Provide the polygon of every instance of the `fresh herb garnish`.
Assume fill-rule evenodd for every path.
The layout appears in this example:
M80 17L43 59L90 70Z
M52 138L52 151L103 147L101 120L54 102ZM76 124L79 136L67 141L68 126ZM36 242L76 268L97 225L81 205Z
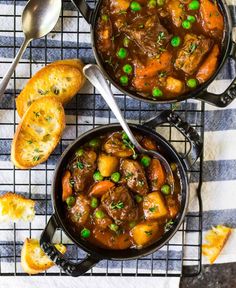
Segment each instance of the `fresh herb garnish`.
M82 162L78 161L77 164L77 168L81 169L82 170L84 168L84 164Z
M138 180L137 185L141 187L144 186L145 183L144 180Z
M160 32L158 35L157 40L157 44L161 45L163 40L165 40L166 39L165 32Z
M73 187L75 183L76 182L72 179L69 180L69 184L72 188Z
M39 117L40 116L40 112L35 112L34 110L33 114L34 113L36 117Z
M48 123L49 122L52 120L52 117L48 115L48 116L45 117L45 119Z
M165 231L166 232L171 229L172 225L173 227L174 222L171 218L165 225L164 229Z
M124 203L122 201L118 201L120 202L114 203L115 202L111 203L111 209L120 209L124 208Z
M48 90L44 91L40 89L38 89L38 93L41 95L46 95L49 91Z
M28 144L32 144L34 142L32 140L28 140L27 142Z
M156 211L158 207L156 205L154 206L150 208L149 207L149 211L153 213L154 212Z
M127 11L123 10L120 10L118 14L120 15L125 14L127 14Z
M137 158L137 154L134 148L136 147L129 141L131 140L128 140L124 138L123 137L123 142L127 148L131 149L133 153L133 159L136 159Z
M34 156L33 159L33 161L37 161L40 160L40 156Z
M190 46L190 48L188 52L190 53L188 54L191 54L196 50L197 46L197 44L195 43L191 43Z
M151 236L152 234L152 230L148 231L144 231L147 236Z
M166 76L167 74L167 72L165 71L160 72L158 75L160 76L158 77L162 77L161 78Z
M127 180L131 178L134 174L130 172L128 172L125 176L126 181Z

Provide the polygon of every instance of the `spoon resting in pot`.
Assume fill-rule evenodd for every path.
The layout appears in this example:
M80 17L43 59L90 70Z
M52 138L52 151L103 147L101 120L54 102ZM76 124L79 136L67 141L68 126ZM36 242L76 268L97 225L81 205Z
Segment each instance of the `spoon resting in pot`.
M174 188L173 174L170 166L166 159L162 155L156 151L152 150L148 150L142 147L137 140L133 134L127 123L124 118L119 108L112 92L109 86L100 69L97 65L93 64L88 64L83 68L83 72L85 76L91 83L100 93L112 111L122 127L131 142L135 147L139 153L148 155L159 160L162 164L165 170L169 184L171 188L171 193L173 192Z
M24 41L10 67L6 73L0 84L0 100L1 100L7 86L16 67L28 45L32 40L37 39L43 37L49 33L53 29L57 22L59 18L62 4L62 0L45 0L41 1L37 0L29 0L26 5L23 12L22 17L22 28L25 36Z

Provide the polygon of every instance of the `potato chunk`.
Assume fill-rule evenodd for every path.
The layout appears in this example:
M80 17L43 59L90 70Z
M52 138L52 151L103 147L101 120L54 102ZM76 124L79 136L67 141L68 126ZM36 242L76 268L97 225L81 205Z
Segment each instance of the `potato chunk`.
M177 94L182 92L183 88L183 82L175 78L169 76L167 79L166 86L166 88L169 92Z
M98 168L100 172L103 177L110 177L113 172L117 171L118 166L119 162L118 158L113 156L103 153L99 155L98 160Z
M159 227L157 222L144 222L135 226L130 232L131 237L132 237L135 244L136 245L140 248L148 244L157 238L159 231Z
M162 217L166 217L168 214L168 210L166 206L163 198L160 192L154 192L150 193L144 197L143 202L143 208L144 214L146 219L150 220L157 219Z

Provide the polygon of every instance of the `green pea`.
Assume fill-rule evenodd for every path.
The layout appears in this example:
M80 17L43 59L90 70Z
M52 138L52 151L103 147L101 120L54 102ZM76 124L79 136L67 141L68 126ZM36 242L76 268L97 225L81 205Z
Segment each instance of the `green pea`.
M105 15L101 15L103 16L101 17L103 21L108 21L109 17L108 15L104 14Z
M172 37L171 41L171 45L174 47L178 47L179 46L181 42L181 38L179 36L176 36Z
M124 75L120 77L120 82L122 86L126 86L128 83L128 77L125 75Z
M187 18L188 21L192 23L194 23L196 21L196 17L192 15L188 15Z
M118 172L114 172L111 176L111 180L116 183L118 183L121 177L120 173Z
M149 8L155 8L157 4L157 1L155 0L149 0L148 5Z
M100 171L96 171L95 173L94 171L93 178L95 181L102 181L103 180L103 176L101 175Z
M144 155L141 159L141 163L144 167L148 167L149 166L151 162L151 158L150 157L145 155L145 157Z
M109 225L109 227L112 231L117 232L119 230L119 226L116 224L113 223Z
M104 217L105 215L103 211L101 210L97 210L95 213L95 217L99 219L105 218Z
M121 59L125 59L127 55L127 50L124 48L120 48L117 53L117 56Z
M129 223L129 227L132 228L135 226L136 226L136 221L132 221L130 222Z
M198 10L200 6L200 4L198 0L195 0L191 1L188 5L189 10Z
M139 195L135 195L135 199L137 203L141 203L143 199L143 197Z
M69 196L68 198L67 196L66 202L69 208L70 208L74 205L76 200L74 196Z
M141 10L141 6L138 2L134 1L132 1L130 5L131 10L136 11L134 12L139 11Z
M154 87L152 91L153 98L154 97L159 97L163 96L163 94L161 90L159 88L155 87Z
M83 148L79 148L76 152L76 156L78 156L78 157L82 156L84 152Z
M90 231L89 229L85 228L84 227L81 231L81 237L86 238L90 237L91 232Z
M188 79L187 82L187 86L190 88L195 88L197 85L197 80L193 78L194 79Z
M100 144L100 140L96 138L93 139L89 141L89 146L95 148L97 148Z
M169 195L171 191L171 187L167 184L164 184L161 188L161 192L165 195Z
M92 197L90 202L90 206L93 208L97 208L98 204L98 199L94 197Z
M131 65L129 64L125 64L123 67L123 71L128 74L131 74L133 69Z
M191 22L188 20L184 20L182 23L182 27L185 29L190 29L192 26Z
M130 40L126 37L123 39L123 43L124 47L126 47L127 48L129 44Z
M158 7L159 6L163 6L165 2L165 0L157 0Z

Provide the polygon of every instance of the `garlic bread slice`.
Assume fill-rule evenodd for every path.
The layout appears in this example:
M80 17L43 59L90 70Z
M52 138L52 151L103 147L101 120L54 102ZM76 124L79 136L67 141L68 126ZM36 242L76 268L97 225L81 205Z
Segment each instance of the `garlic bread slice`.
M229 237L231 233L232 229L228 227L222 225L218 225L218 226L212 228L212 230L208 231L208 232L205 237L207 243L203 244L202 247L202 251L203 255L207 257L210 263L212 265L220 253Z
M77 94L84 84L85 78L82 72L82 62L74 60L65 60L66 65L59 61L48 65L37 72L28 82L24 88L16 99L16 106L18 114L22 118L24 114L29 107L35 100L44 96L55 96L63 105L69 101Z
M41 248L37 239L32 239L26 238L21 252L21 264L24 271L29 274L37 274L54 266L54 264L43 251ZM56 249L63 254L66 252L66 248L64 245L60 244L55 244Z
M78 69L82 72L84 65L84 63L79 59L64 59L62 60L58 60L49 64L50 65L69 65L74 67ZM84 79L85 81L85 78Z
M12 192L8 192L3 195L0 196L0 222L8 222L11 220L15 222L19 220L27 221L31 221L34 219L35 213L35 201L26 198L22 195L17 194Z
M18 126L12 142L11 154L11 158L16 167L23 169L29 169L47 160L50 155L57 145L60 139L65 126L65 115L63 105L54 97L42 97L33 102L32 104L26 112Z

